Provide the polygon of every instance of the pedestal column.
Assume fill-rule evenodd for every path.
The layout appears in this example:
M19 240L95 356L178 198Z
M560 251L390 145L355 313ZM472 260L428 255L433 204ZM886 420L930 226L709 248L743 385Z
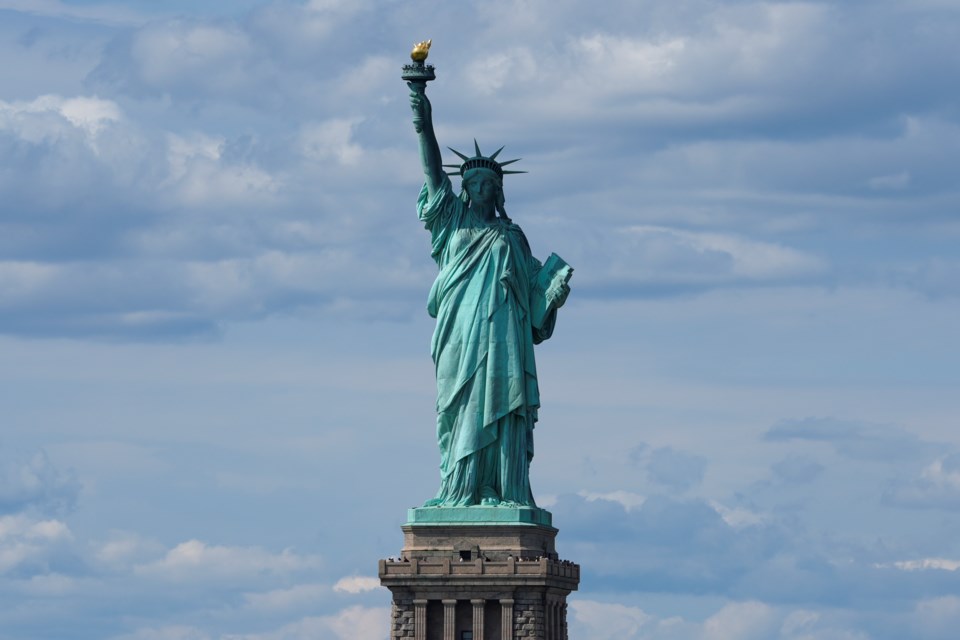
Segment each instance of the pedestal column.
M413 601L414 607L414 640L426 640L427 620L427 600L423 599L416 599Z
M443 640L455 640L456 630L456 607L457 601L454 600L442 599L443 609Z
M500 601L502 614L501 619L501 632L502 640L514 640L513 628L514 606L514 599L501 599Z
M484 609L486 602L484 599L472 599L471 602L473 606L473 616L472 620L473 636L475 640L483 640L484 636Z
M554 603L548 599L546 603L545 615L546 639L549 640L556 640L555 630L554 609Z

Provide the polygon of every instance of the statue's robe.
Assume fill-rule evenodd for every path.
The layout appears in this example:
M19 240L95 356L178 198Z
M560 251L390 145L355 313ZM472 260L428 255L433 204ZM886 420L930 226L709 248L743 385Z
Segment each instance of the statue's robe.
M530 324L530 295L541 264L532 255L527 241L520 227L499 217L484 222L453 193L450 181L445 176L441 189L430 199L425 185L418 200L418 214L432 238L432 255L440 269L429 296L428 311L437 321L431 347L437 378L437 434L441 455L441 487L434 502L446 506L478 505L485 498L522 505L535 506L529 482L529 463L533 456L533 430L540 402L533 345L551 336L555 321L554 310L539 329Z

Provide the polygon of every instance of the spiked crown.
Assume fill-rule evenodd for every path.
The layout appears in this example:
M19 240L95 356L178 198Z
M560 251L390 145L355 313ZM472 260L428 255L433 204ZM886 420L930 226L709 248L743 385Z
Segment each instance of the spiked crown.
M470 157L450 147L447 148L454 153L464 161L462 164L444 164L443 167L453 168L457 168L457 171L448 171L446 175L457 175L464 176L468 170L482 168L492 171L502 180L503 175L510 174L526 173L526 171L504 170L503 167L518 161L520 158L497 163L496 159L498 155L505 147L502 147L488 157L483 155L476 140L474 140L475 146L475 156Z

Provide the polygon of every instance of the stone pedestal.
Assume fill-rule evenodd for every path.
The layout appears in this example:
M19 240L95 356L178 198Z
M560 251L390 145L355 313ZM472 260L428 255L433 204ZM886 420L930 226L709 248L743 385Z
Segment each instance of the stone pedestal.
M393 593L393 610L390 639L437 640L567 640L566 596L578 588L580 568L577 564L560 559L555 550L556 529L552 527L550 513L540 509L470 507L453 509L441 508L412 509L403 528L404 544L401 559L379 561L380 582Z

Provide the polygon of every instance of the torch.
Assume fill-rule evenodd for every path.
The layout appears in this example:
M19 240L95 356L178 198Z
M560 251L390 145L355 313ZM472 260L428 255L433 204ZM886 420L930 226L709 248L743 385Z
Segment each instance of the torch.
M403 66L401 78L406 81L412 90L424 94L427 82L436 79L434 66L425 64L428 55L432 40L427 40L415 44L410 55L412 63ZM415 129L418 134L422 132L422 119L415 115L414 122Z

